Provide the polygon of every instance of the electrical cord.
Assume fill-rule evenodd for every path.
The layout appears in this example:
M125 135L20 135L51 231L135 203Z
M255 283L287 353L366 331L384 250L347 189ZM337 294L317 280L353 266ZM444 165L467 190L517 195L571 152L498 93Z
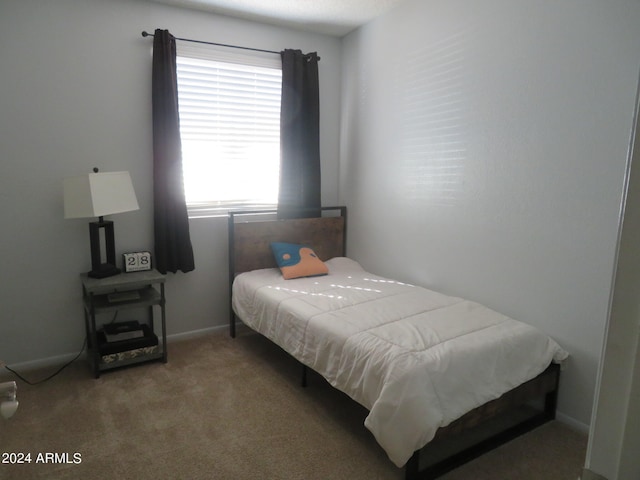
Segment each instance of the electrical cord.
M53 373L45 378L38 381L33 382L27 379L17 372L5 364L4 366L5 369L12 373L21 380L29 385L37 385L45 382L51 379L60 373L79 358L85 350L87 345L87 337L85 336L82 347L78 354L71 360L65 364L61 366L58 370ZM109 324L113 324L117 318L118 312L117 310Z
M23 376L5 364L4 368L12 373L21 380L29 385L37 385L45 382L53 378L78 359L84 351L86 347L87 343L87 338L86 335L82 347L79 353L71 360L65 364L61 366L58 370L53 373L45 378L37 381L31 381L27 379Z

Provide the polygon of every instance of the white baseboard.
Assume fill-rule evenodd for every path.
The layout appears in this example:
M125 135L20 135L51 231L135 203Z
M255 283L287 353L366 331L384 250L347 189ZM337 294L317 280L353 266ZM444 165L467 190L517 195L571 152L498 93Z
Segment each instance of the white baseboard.
M41 368L46 368L55 366L60 367L65 364L70 362L79 355L77 351L76 353L72 353L54 356L30 361L22 362L16 364L8 365L11 368L21 373L21 372L33 370ZM86 358L86 349L78 358Z
M167 342L169 343L175 341L185 340L200 337L202 336L220 332L229 328L227 324L221 325L198 330L169 335L167 337Z
M19 373L42 368L59 367L69 362L78 356L78 352L59 355L8 365L11 368L15 370ZM228 328L227 324L213 327L170 335L167 336L167 344L176 341L185 340L219 332ZM80 356L79 359L86 357L86 348Z
M581 476L579 480L607 480L606 478L586 468L583 471Z
M579 432L588 435L590 427L588 425L578 421L572 417L566 415L561 412L556 412L556 418L558 422L562 423Z

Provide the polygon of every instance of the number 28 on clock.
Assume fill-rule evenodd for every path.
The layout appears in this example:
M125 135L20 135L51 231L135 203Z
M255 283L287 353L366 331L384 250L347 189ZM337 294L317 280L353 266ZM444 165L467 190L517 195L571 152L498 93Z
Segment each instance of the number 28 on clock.
M124 269L127 273L131 272L140 271L151 270L151 256L150 252L142 251L144 252L136 252L124 253L123 256Z

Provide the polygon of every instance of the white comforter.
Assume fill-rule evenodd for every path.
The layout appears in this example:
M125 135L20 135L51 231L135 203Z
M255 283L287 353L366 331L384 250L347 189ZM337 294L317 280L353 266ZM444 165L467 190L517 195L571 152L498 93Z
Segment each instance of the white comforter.
M467 412L499 396L542 372L552 361L561 362L568 355L556 342L532 327L504 316L476 303L448 296L419 287L390 280L368 273L355 261L345 258L328 260L329 275L295 280L284 280L278 269L266 269L240 274L233 284L233 309L243 322L273 341L300 361L325 377L334 386L370 410L364 423L397 466L403 466L413 453L431 440L438 428L447 425Z

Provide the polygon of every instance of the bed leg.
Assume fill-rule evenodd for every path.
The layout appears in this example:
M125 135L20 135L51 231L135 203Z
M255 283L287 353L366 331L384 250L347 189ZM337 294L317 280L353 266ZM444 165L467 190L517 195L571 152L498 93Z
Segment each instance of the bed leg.
M559 386L559 366L555 366L556 370L556 381L554 390L549 392L545 395L544 412L545 415L548 420L554 420L556 417L556 413L558 400Z
M229 327L229 331L231 338L235 338L236 336L235 313L234 315L233 310L230 316Z
M307 369L306 365L302 364L302 369L301 386L304 388L308 387L307 386Z
M414 453L408 461L405 467L405 480L417 480L419 477L419 464L420 450L414 452Z

